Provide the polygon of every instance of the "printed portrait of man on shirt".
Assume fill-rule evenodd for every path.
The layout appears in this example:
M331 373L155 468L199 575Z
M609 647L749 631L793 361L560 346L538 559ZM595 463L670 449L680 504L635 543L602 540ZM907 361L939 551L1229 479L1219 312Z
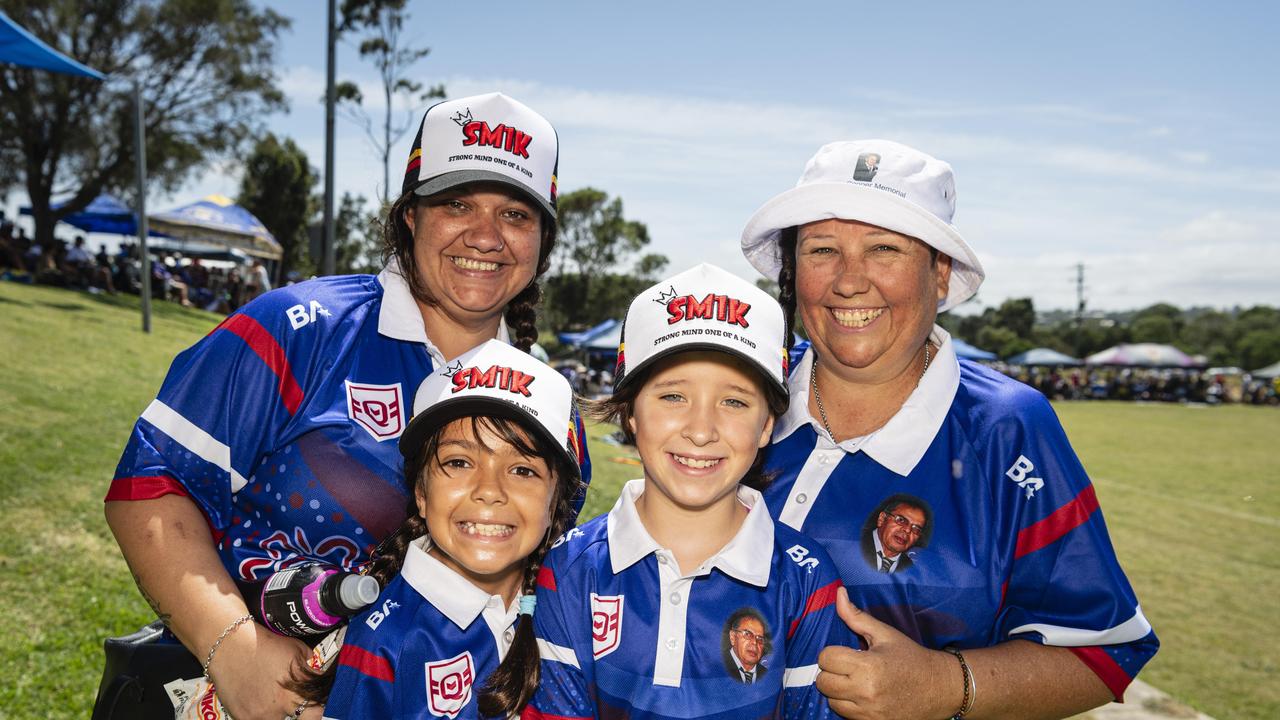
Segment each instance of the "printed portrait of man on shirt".
M769 633L762 614L753 608L743 607L735 611L726 622L722 636L722 652L726 670L736 679L745 684L752 684L764 676L767 671L764 661L771 649Z
M900 493L887 497L873 510L863 525L860 545L864 560L874 571L889 574L908 570L915 561L915 551L927 547L933 528L933 511L926 501L910 494Z

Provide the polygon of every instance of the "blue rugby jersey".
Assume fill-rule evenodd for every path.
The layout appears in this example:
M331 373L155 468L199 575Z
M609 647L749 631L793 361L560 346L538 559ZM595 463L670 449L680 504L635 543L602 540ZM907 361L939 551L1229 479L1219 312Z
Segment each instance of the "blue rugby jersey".
M1015 637L1070 648L1105 682L1118 699L1159 645L1115 556L1092 485L1048 402L1035 390L977 364L956 359L948 333L936 326L931 337L940 351L899 413L876 433L836 444L807 410L813 351L806 352L789 379L791 407L776 425L765 468L778 474L764 494L772 516L822 543L835 561L853 602L928 647L984 648ZM898 492L926 505L931 520L909 551L896 557L892 574L877 570L876 507Z
M489 675L497 668L512 642L519 601L505 608L501 596L487 594L428 554L429 540L423 537L410 544L401 573L387 585L374 605L352 618L338 657L335 681L323 714L328 720L435 718L479 719L478 696Z
M611 512L565 534L549 554L539 574L534 628L543 660L540 687L522 716L526 720L604 717L655 720L669 718L817 718L835 717L814 685L819 651L828 644L848 644L852 637L835 613L835 592L840 584L831 560L818 544L794 530L771 522L759 492L740 486L737 498L751 509L741 528L727 546L697 569L683 576L671 551L659 546L644 528L634 504L644 490L644 480L629 481ZM728 643L729 621L738 609L754 611L768 641L747 685Z
M394 262L380 274L326 277L274 290L248 304L175 359L158 394L136 424L115 473L107 500L140 500L172 493L190 496L206 516L225 567L233 578L244 582L262 579L281 568L310 558L350 569L366 561L372 548L403 521L409 495L397 441L408 421L416 388L444 358L425 333L420 311ZM590 469L578 424L584 481L589 481ZM498 337L507 340L505 324Z

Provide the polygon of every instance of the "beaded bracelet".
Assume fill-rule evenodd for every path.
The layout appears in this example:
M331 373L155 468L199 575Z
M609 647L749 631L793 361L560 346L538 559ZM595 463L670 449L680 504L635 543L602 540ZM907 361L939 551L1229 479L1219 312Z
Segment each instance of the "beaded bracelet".
M213 685L209 672L210 665L216 651L227 637L238 628L245 623L253 620L253 616L250 613L236 619L225 628L212 645L203 664L203 675L206 681Z
M952 653L958 660L961 667L964 685L964 691L961 708L952 716L950 720L962 720L972 709L976 693L976 681L963 655L959 650L952 648L943 648L948 652Z

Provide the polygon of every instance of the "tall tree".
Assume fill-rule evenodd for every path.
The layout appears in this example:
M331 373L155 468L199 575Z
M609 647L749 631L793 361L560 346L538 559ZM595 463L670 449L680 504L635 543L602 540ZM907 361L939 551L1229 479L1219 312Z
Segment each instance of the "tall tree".
M308 242L307 225L318 208L312 191L318 180L318 173L309 164L306 154L290 139L278 140L274 134L269 133L256 142L252 152L246 160L239 196L237 202L259 218L281 245L283 254L278 277L283 278L292 269L310 271L312 264L306 254Z
M365 273L377 273L381 265L381 225L378 214L367 210L368 201L362 196L344 193L335 220L335 271L340 274Z
M558 310L564 315L557 320L569 324L576 324L589 314L586 310L593 297L593 284L650 243L647 227L643 222L625 219L621 198L610 199L606 192L588 187L560 196L558 200L558 213L560 232L555 261L562 290L557 300ZM665 266L665 257L656 255L642 259L646 271Z
M106 82L10 66L0 66L0 157L18 161L16 180L29 194L38 242L51 242L56 220L83 209L98 193L109 191L132 197L134 181L134 111L129 80L138 80L143 96L148 176L154 187L172 192L196 169L237 146L257 130L255 119L284 106L283 96L275 85L275 37L289 22L270 9L260 9L248 0L12 0L4 3L7 14L49 45L110 76ZM51 207L53 197L70 194L71 198L55 212Z
M429 54L430 48L412 47L402 35L407 14L406 10L407 0L344 0L341 7L342 20L339 32L365 32L359 46L360 57L371 61L379 73L385 106L380 127L376 126L374 118L362 107L363 96L356 84L349 82L339 83L335 89L339 107L345 115L364 129L371 144L382 159L384 172L381 200L386 205L390 198L390 153L392 148L412 127L415 119L413 110L405 111L402 122L396 123L393 102L397 96L425 100L445 97L445 87L440 83L423 90L424 84L411 78L410 72L414 65Z

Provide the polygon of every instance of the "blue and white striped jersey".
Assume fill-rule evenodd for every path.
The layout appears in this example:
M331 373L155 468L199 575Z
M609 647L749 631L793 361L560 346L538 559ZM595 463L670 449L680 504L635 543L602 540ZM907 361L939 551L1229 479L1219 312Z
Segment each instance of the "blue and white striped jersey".
M548 555L539 575L535 628L543 661L541 685L522 716L526 720L606 717L653 720L673 718L831 718L829 706L814 685L819 651L828 644L849 642L852 636L835 614L835 591L840 585L830 558L808 537L771 521L758 492L740 486L737 498L750 509L742 527L728 545L694 571L682 575L672 551L659 546L645 530L634 504L644 490L643 479L629 482L611 512L567 533ZM733 633L752 633L747 641L758 650L734 654Z
M764 494L772 516L821 542L833 558L853 603L928 647L984 648L1016 637L1072 649L1119 697L1159 645L1115 556L1093 488L1050 405L1037 391L977 364L956 359L948 333L935 326L932 337L940 352L902 408L880 431L836 444L808 411L812 349L795 362L789 384L791 405L776 426L765 469L778 474ZM876 554L904 544L910 547L890 558Z

